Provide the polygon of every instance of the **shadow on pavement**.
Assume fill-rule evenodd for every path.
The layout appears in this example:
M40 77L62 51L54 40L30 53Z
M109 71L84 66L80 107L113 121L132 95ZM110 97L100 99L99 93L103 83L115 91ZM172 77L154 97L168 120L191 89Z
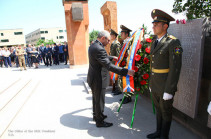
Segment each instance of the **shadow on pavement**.
M97 137L102 137L106 139L128 139L129 137L134 138L139 134L141 134L139 129L132 129L124 127L123 127L119 124L124 124L124 120L123 117L119 117L113 113L109 113L108 118L104 121L113 122L114 124L114 126L107 128L97 128L94 121L90 117L82 116L84 114L80 114L78 113L82 113L87 110L91 110L91 108L86 108L84 109L78 110L71 113L65 114L60 118L60 122L61 124L70 128L72 128L80 130L87 130L87 132L90 136ZM110 108L105 108L108 109Z

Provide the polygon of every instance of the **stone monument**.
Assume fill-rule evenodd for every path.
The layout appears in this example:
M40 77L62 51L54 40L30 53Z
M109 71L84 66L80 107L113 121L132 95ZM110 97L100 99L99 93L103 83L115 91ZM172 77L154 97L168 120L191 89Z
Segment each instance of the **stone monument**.
M186 24L171 24L169 29L168 30L169 34L173 35L180 40L181 44L183 48L182 67L179 81L178 86L178 91L175 96L174 105L174 107L191 117L194 118L197 112L198 102L198 98L200 90L201 75L202 67L203 54L204 42L205 37L203 30L203 20L201 19L197 19L195 20L189 21L188 20Z
M87 64L88 62L88 56L89 36L89 22L88 5L88 1L86 0L63 0L63 4L65 12L66 27L67 33L68 48L69 58L70 65L80 65Z
M178 86L178 91L175 96L174 101L174 107L178 110L184 114L178 113L178 111L175 115L179 121L197 131L206 133L206 137L211 137L211 117L207 111L207 107L211 99L211 39L211 18L204 18L200 19L188 20L186 24L177 24L175 23L170 25L168 32L178 38L181 42L183 49L182 67L179 81Z
M117 22L117 6L116 2L108 1L101 7L101 14L103 15L104 23L104 30L106 30L110 32L110 29L112 29L118 33ZM110 45L108 44L105 48L108 54L109 54L110 50L110 47L111 43ZM113 41L112 39L111 42Z

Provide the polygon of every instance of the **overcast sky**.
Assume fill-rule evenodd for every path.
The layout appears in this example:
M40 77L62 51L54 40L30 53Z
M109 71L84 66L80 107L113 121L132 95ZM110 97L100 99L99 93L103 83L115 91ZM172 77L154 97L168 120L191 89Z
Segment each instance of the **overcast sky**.
M23 28L25 35L39 28L62 27L66 27L65 21L64 8L61 0L0 0L0 29L10 29ZM181 14L177 15L173 14L171 11L173 7L174 0L112 0L117 2L118 28L122 24L126 26L134 31L143 25L144 23L151 31L152 25L151 11L154 9L160 9L170 14L176 19L185 19L185 16ZM90 33L93 29L98 30L103 30L104 28L103 16L101 14L100 9L107 0L89 0L89 27Z

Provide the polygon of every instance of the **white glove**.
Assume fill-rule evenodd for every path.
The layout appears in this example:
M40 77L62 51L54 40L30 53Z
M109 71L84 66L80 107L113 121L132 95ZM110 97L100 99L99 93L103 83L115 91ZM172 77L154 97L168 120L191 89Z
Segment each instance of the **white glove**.
M211 102L210 102L207 109L207 111L211 116Z
M165 92L164 91L163 99L165 100L169 100L173 98L173 95L169 94Z

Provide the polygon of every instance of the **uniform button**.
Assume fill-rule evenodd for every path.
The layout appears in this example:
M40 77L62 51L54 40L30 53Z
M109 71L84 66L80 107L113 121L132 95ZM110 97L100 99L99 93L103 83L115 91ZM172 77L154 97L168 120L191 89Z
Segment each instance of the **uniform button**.
M154 61L151 62L154 63Z
M154 57L154 55L151 56Z
M154 73L151 74L154 75Z

